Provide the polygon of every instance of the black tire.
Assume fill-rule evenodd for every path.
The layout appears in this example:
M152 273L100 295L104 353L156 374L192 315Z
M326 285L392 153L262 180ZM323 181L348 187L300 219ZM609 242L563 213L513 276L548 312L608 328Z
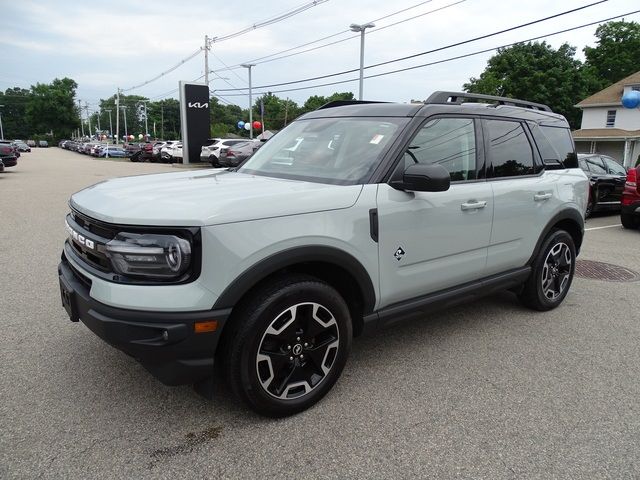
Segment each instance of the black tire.
M621 223L624 228L629 229L634 229L638 228L639 224L639 223L636 219L633 214L631 214L621 213Z
M589 218L593 215L594 209L594 203L593 201L589 201L585 212L585 219Z
M231 319L230 332L225 335L223 350L227 380L235 394L257 413L272 417L283 417L303 411L319 401L332 387L339 377L346 363L352 340L352 323L347 305L338 292L329 285L311 276L297 274L284 276L260 287L250 295Z
M555 308L563 301L569 290L574 276L576 260L576 252L573 239L566 231L557 229L551 231L543 243L532 265L533 269L531 275L525 283L519 297L520 301L526 306L535 310L544 311Z

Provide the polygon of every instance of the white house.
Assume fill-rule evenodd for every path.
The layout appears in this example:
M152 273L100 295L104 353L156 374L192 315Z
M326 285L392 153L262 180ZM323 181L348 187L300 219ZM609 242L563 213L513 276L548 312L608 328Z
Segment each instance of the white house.
M601 153L609 156L626 166L631 166L635 164L640 154L640 109L627 109L622 106L621 99L624 94L631 90L640 90L640 71L619 81L579 102L576 106L582 109L582 119L581 128L573 132L577 153Z

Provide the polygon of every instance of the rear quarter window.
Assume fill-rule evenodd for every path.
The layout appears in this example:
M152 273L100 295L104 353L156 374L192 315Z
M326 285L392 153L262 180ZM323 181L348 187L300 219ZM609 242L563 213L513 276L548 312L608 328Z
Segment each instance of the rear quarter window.
M570 131L568 128L545 126L540 126L536 124L529 124L543 162L547 166L553 166L560 162L567 168L578 168L578 161Z

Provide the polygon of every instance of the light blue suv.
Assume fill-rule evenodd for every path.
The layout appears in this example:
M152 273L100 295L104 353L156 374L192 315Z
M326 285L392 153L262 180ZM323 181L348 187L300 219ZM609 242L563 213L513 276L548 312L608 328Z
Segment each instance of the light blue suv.
M423 319L431 310L509 288L530 308L546 311L560 304L569 291L582 238L589 183L578 165L567 121L543 105L506 98L437 91L423 104L336 102L298 118L237 168L160 174L116 179L100 183L73 195L65 225L69 233L59 267L61 299L72 321L80 320L108 343L137 358L153 374L167 385L208 382L216 366L222 369L235 393L256 411L269 416L285 416L310 407L331 389L346 363L353 337L403 318Z

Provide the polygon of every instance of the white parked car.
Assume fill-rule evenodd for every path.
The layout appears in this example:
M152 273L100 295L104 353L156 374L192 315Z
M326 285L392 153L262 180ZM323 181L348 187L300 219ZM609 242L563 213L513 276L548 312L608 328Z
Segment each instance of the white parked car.
M181 141L167 141L165 146L160 149L161 160L167 162L172 163L178 161L178 162L182 161L182 146L183 146Z

